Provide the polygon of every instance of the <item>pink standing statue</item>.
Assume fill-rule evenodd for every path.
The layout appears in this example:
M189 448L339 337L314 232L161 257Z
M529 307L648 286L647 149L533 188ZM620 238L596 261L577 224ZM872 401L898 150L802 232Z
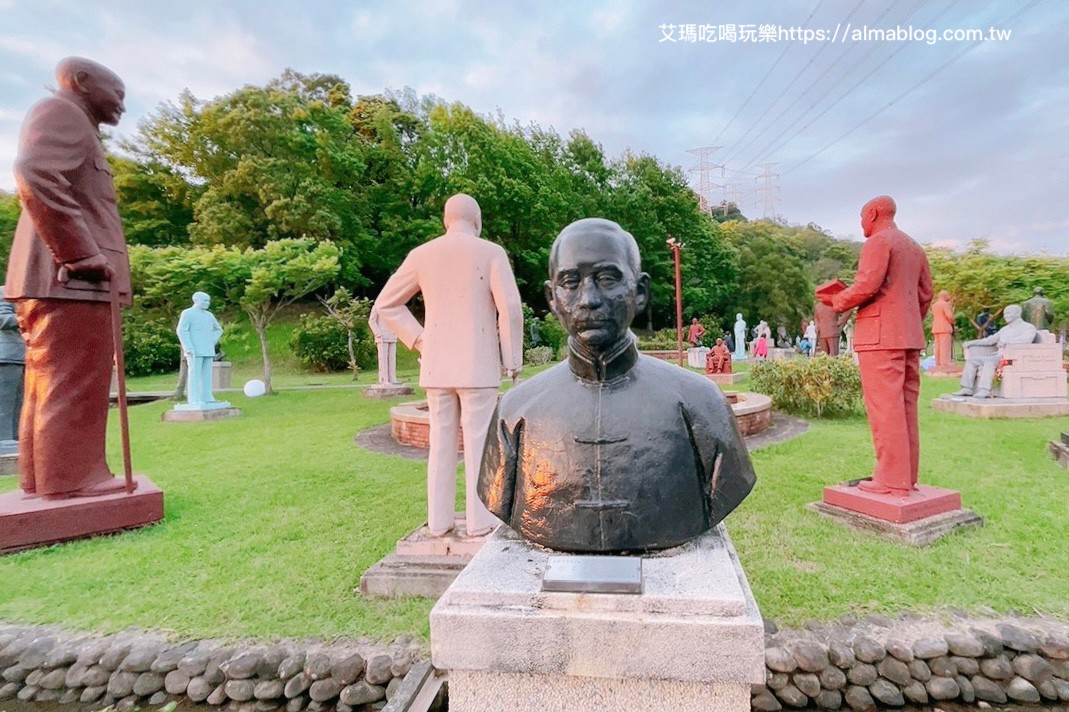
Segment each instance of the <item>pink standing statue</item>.
M428 528L432 537L445 535L454 527L458 426L463 429L466 491L466 535L479 536L491 530L498 523L475 494L484 443L497 400L502 368L514 379L522 367L523 323L521 298L504 248L481 238L481 210L473 197L460 193L447 200L444 212L445 234L413 249L386 283L375 304L382 321L410 348L420 352L420 386L426 390L430 421L430 442L428 462ZM423 295L426 309L425 324L420 324L405 304L419 292Z

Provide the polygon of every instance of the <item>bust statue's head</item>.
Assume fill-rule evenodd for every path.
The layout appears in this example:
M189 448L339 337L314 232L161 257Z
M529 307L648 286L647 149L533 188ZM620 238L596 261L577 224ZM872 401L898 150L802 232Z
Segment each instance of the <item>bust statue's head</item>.
M649 297L650 276L642 271L636 239L614 222L598 218L587 218L572 223L563 229L552 245L549 258L550 279L545 282L547 301L563 327L577 344L596 354L607 353L626 336L635 315L646 307Z
M1037 297L1043 297L1044 293L1044 289L1042 287L1038 286L1034 288L1034 296Z
M742 313L737 313L736 316L737 321L741 321L743 320L743 316Z
M195 307L202 310L207 310L210 305L210 295L204 292L199 291L194 293L192 297L193 305Z
M1022 306L1015 304L1011 304L1006 307L1004 311L1004 318L1007 325L1011 324L1021 318L1022 314Z
M478 237L481 233L481 210L477 201L467 194L459 193L449 198L444 206L443 223L447 232L457 232L469 234Z
M944 290L939 292L939 301L950 301L950 295L948 291Z

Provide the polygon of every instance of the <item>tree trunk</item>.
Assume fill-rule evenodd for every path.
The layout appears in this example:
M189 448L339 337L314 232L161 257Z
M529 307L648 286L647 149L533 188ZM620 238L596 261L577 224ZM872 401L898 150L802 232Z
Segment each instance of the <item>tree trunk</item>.
M349 359L349 364L353 374L353 380L357 380L359 369L355 358L354 339L354 335L352 329L347 329L347 343Z
M260 342L264 371L265 394L273 394L272 383L272 366L269 354L268 343L266 332L266 325L261 325L254 320L253 325Z
M188 363L184 353L180 360L180 369L177 384L172 399L176 401L180 401L185 399L185 393L188 376Z

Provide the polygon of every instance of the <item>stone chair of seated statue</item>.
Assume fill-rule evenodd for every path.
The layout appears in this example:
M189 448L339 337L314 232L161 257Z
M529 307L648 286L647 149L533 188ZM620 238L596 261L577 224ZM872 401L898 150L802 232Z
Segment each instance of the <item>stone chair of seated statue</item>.
M992 386L996 370L1008 345L1033 343L1036 339L1037 327L1021 319L1022 309L1019 305L1014 304L1006 307L1004 314L1007 324L994 334L980 339L967 341L963 344L967 357L961 380L961 388L953 395L980 398L991 398Z

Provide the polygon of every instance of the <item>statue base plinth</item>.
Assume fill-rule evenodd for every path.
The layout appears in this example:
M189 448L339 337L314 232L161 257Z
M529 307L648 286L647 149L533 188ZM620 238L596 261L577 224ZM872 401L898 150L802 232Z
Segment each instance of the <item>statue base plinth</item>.
M736 373L706 373L705 376L718 385L731 385L745 380L747 374L740 372Z
M0 476L9 475L13 475L18 473L18 442L14 440L5 440L0 442Z
M1063 433L1061 442L1057 441L1052 441L1048 443L1048 451L1058 464L1064 468L1069 469L1069 443L1066 443L1067 438L1067 434Z
M585 712L589 710L657 708L682 712L698 711L749 712L751 684L764 682L764 627L755 601L723 525L693 541L669 551L642 557L643 589L641 594L545 592L541 583L550 557L567 556L532 545L505 527L500 528L439 600L430 614L432 662L449 676L449 708L453 712Z
M161 416L162 422L200 422L220 420L240 416L241 410L230 406L228 402L220 402L220 407L207 408L189 407L185 404L177 405L172 409L164 412Z
M410 395L414 392L411 386L403 384L377 384L364 390L363 395L367 398L379 399Z
M1019 419L1052 417L1069 415L1069 398L1018 398L1014 399L997 397L979 399L965 396L943 396L931 400L933 410L976 418L995 419Z
M926 372L927 375L935 377L960 378L963 372L962 367L952 365L946 366L941 366L937 365Z
M837 522L859 530L871 532L900 543L915 546L926 546L959 528L978 527L983 525L983 518L968 509L957 509L901 524L887 521L858 512L821 502L809 503L807 508Z
M164 514L164 499L162 490L146 477L138 475L134 478L137 486L132 494L122 492L92 497L79 497L60 500L48 500L41 498L28 498L20 491L0 493L0 553L6 553L73 540L138 528L162 521Z
M466 517L462 512L455 515L454 529L443 536L433 537L425 524L398 541L395 550L368 569L361 577L359 592L363 596L379 598L395 598L413 596L439 598L487 541L489 534L473 537L466 536Z
M867 492L855 486L841 485L825 487L823 493L823 503L863 514L881 520L897 524L904 524L940 514L961 509L961 497L958 491L918 484L916 490L904 496Z

